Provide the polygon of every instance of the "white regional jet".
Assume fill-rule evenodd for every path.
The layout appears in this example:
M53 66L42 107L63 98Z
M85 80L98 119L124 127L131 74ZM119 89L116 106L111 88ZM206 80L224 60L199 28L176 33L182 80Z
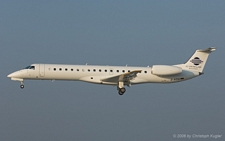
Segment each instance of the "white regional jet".
M203 70L206 63L208 57L210 53L216 50L214 46L206 49L196 50L195 52L187 62L183 64L173 65L154 65L151 67L139 67L117 66L108 66L86 65L74 65L52 64L33 64L21 70L12 73L7 76L12 80L21 82L20 88L24 88L24 79L39 80L64 80L81 81L93 83L98 84L104 84L117 86L118 94L123 95L126 90L124 86L131 86L132 84L151 83L168 83L179 82L187 80L198 76L203 74Z

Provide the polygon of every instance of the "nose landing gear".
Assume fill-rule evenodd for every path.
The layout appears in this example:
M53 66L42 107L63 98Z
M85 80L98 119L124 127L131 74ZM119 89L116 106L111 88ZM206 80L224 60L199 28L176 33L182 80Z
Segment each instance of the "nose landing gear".
M20 88L23 89L24 87L24 85L20 85Z
M24 87L24 82L22 80L21 83L20 88L23 89Z

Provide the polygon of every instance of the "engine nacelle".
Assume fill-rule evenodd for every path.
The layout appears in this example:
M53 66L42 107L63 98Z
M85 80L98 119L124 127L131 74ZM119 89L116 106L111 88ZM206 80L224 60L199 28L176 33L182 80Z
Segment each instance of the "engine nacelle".
M174 66L162 65L153 65L151 71L152 74L157 75L165 76L168 75L174 75L182 73L182 69L179 67Z

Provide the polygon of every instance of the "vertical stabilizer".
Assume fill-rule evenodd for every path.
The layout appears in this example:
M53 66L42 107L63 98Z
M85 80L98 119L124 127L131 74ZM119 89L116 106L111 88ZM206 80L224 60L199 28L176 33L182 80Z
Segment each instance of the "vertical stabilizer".
M216 50L216 48L215 47L211 47L206 49L196 50L195 52L191 57L184 65L183 67L185 67L182 69L185 69L197 71L201 73L202 73L207 60L210 53Z

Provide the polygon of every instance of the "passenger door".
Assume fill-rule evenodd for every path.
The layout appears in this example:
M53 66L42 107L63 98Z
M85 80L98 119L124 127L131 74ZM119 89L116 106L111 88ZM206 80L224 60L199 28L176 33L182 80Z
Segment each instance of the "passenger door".
M44 77L45 75L45 65L43 64L39 64L39 75L40 77Z

